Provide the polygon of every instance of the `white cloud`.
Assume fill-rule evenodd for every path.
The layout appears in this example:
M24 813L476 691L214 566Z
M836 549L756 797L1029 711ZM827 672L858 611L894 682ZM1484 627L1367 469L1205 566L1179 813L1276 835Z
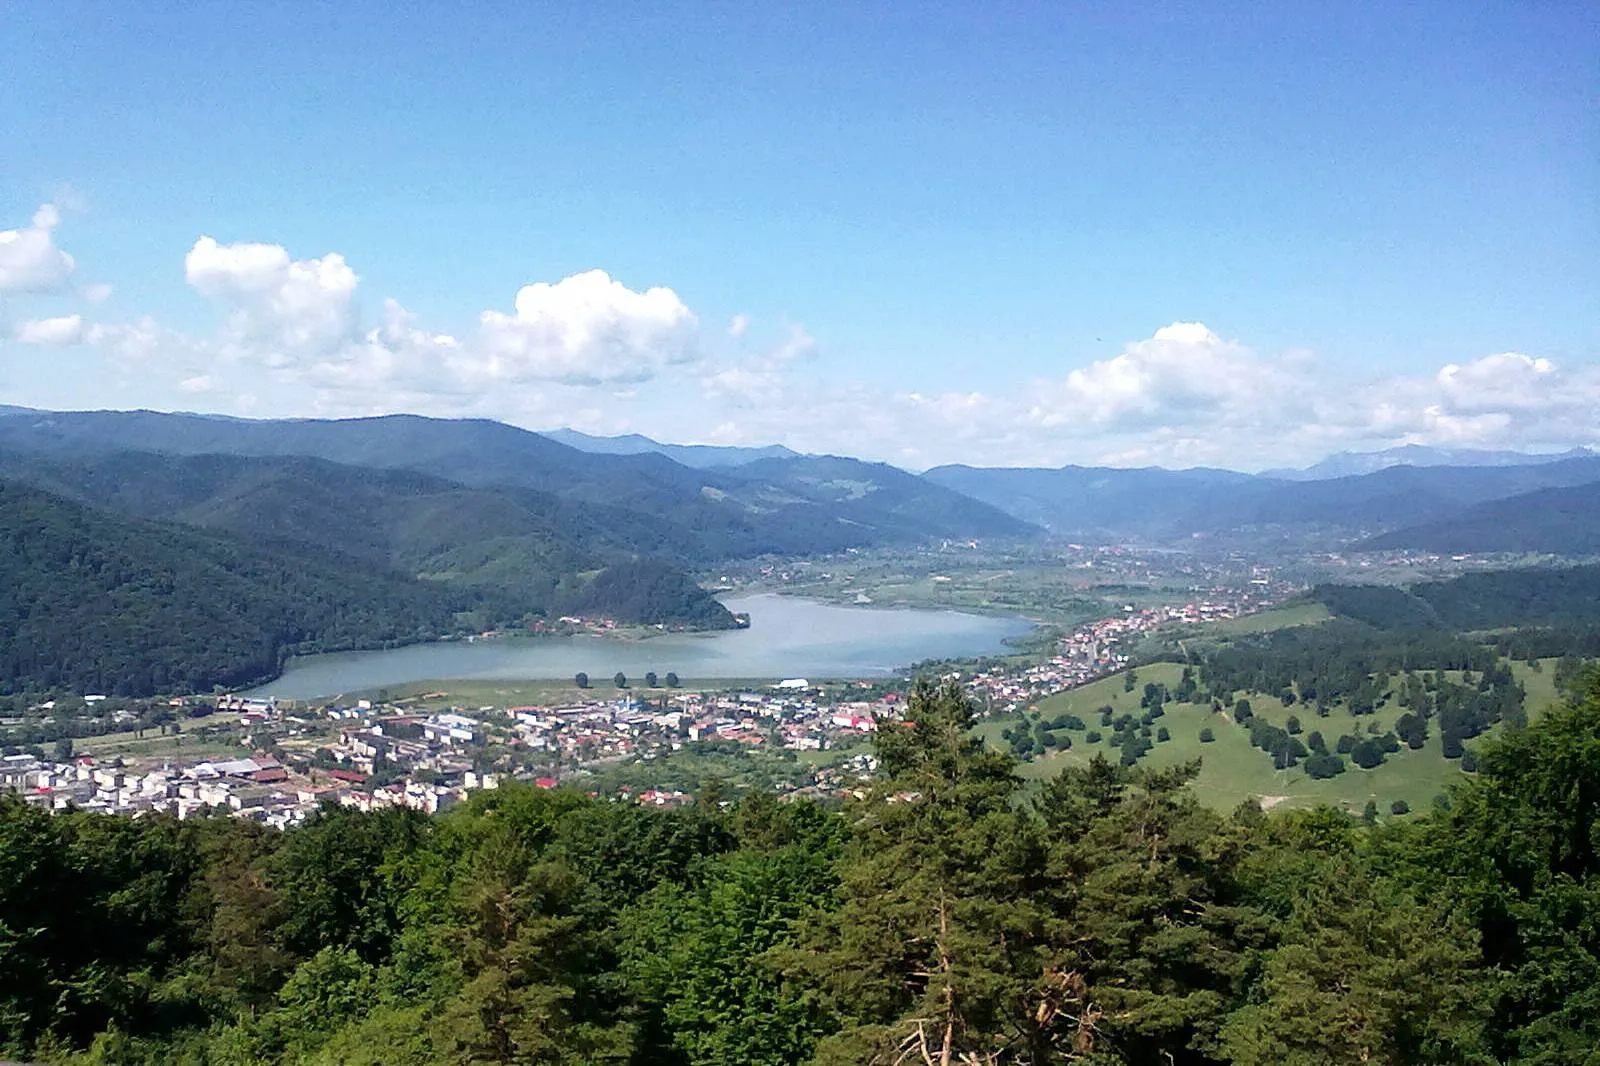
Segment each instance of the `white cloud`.
M696 318L672 289L661 287L635 292L600 270L590 270L552 284L541 282L525 286L515 296L513 314L492 310L481 313L478 351L466 368L484 382L552 381L573 384L598 384L647 381L669 366L691 362L698 356Z
M1365 416L1355 427L1391 442L1503 448L1561 448L1600 441L1600 368L1593 365L1566 368L1549 359L1517 353L1500 353L1446 366L1430 378L1396 378L1374 384L1356 394Z
M1465 365L1451 364L1442 368L1437 375L1438 387L1452 408L1459 411L1485 411L1546 406L1551 399L1551 386L1558 382L1555 364L1548 359L1532 357L1517 353L1502 353L1483 357Z
M230 344L275 366L292 366L333 350L354 338L356 331L356 310L353 298L360 279L337 252L306 260L293 260L283 246L257 243L221 244L209 236L201 236L185 257L185 278L192 287L230 309L228 329Z
M88 325L84 332L84 342L107 352L114 360L126 366L148 368L165 364L188 365L198 360L207 362L212 356L210 348L177 331L162 326L148 315L129 323Z
M307 369L306 380L321 387L381 393L387 387L437 393L460 392L462 347L455 337L418 328L414 316L393 299L385 301L384 325L368 330L358 342L348 344Z
M1127 344L1119 355L1070 371L1063 382L1041 384L1037 390L1039 401L1029 411L1028 419L1046 427L1074 427L1081 432L1123 431L1178 422L1189 424L1229 420L1246 411L1256 418L1271 408L1264 401L1281 399L1283 386L1296 373L1286 363L1267 359L1237 343L1223 340L1201 323L1176 323L1157 330L1151 338Z
M1452 364L1433 374L1391 377L1356 388L1341 382L1304 349L1269 356L1220 337L1200 323L1174 323L1124 347L1118 354L1068 370L1059 378L980 391L886 393L849 382L807 383L774 360L754 360L720 369L705 378L706 422L728 443L781 442L802 450L843 452L921 467L950 462L998 465L1217 465L1258 468L1314 461L1334 450L1367 450L1414 442L1445 446L1553 449L1600 441L1600 367L1565 370L1550 360L1509 353Z
M633 429L663 438L786 444L799 450L851 454L921 467L943 463L1281 466L1314 460L1332 451L1416 442L1457 446L1555 448L1600 441L1600 370L1511 351L1456 361L1439 369L1351 386L1302 349L1264 354L1195 322L1178 322L1034 382L995 380L983 390L886 391L845 370L827 374L814 337L793 324L760 347L755 322L739 313L712 336L702 338L696 316L670 287L634 290L599 269L520 288L511 311L483 310L475 328L458 335L428 328L390 299L377 326L363 326L358 303L359 277L338 252L296 261L282 245L220 242L201 236L185 256L185 279L227 312L222 329L206 339L173 332L147 317L124 324L87 324L77 314L25 323L8 333L30 344L87 343L104 351L123 369L175 395L206 395L239 411L246 395L268 413L340 416L406 410L435 415L495 417L530 426L570 425L604 433ZM59 217L42 208L27 232L48 238ZM83 286L83 298L103 299L102 286Z
M72 315L27 321L17 328L15 337L20 343L43 346L66 346L78 344L84 339L85 329L81 315Z
M52 233L62 217L55 205L48 203L40 206L33 216L29 227L0 231L0 292L49 292L63 287L75 268L74 258L54 244Z
M222 383L213 376L205 374L199 374L181 380L178 384L179 390L186 394L193 395L211 393L222 391Z
M224 243L202 235L184 256L186 282L228 312L222 327L209 338L169 331L151 319L86 327L83 337L129 369L169 368L171 387L181 392L221 389L215 367L232 366L229 379L288 399L291 390L319 416L403 410L453 415L487 415L548 424L570 419L618 425L617 406L631 400L624 389L699 358L697 319L671 289L659 287L636 292L598 270L521 288L511 313L483 311L476 332L464 338L425 328L395 300L386 300L381 324L363 330L356 298L360 278L339 253L298 261L280 244Z
M815 340L799 325L791 325L784 340L768 351L756 357L719 367L708 367L702 375L702 387L706 396L728 400L744 405L760 405L774 403L793 387L788 377L794 364L815 357L817 348Z
M101 303L110 298L114 291L114 287L107 283L95 283L83 287L81 293L85 299L93 303Z

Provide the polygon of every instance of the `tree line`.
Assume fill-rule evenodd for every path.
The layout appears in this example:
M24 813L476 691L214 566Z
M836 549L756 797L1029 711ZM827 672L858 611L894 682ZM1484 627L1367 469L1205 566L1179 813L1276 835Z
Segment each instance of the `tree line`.
M1201 807L1186 786L1196 766L1153 772L1097 759L1024 793L1012 755L988 749L972 734L972 708L959 688L918 686L902 721L881 723L872 788L836 809L752 792L733 801L708 789L692 807L665 811L508 783L441 817L325 809L304 826L281 833L229 818L127 820L90 813L44 814L9 796L0 811L0 1052L49 1062L234 1064L655 1063L680 1064L1058 1064L1564 1063L1585 1061L1600 1038L1600 838L1600 683L1590 680L1579 699L1478 746L1478 773L1429 814L1370 825L1329 809L1265 813L1249 803L1227 817Z
M63 692L132 696L208 693L215 687L238 688L272 679L290 655L397 646L574 612L626 622L723 629L737 625L732 613L678 569L660 561L635 558L558 580L496 570L494 586L418 579L383 563L309 542L294 542L259 531L252 535L209 531L100 511L24 485L0 481L0 694Z

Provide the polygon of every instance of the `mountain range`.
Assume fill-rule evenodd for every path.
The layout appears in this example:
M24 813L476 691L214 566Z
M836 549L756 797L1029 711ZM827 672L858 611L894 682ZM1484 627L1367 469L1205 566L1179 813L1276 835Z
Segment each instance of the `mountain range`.
M1373 452L1338 452L1308 467L1266 470L1263 476L1287 480L1319 480L1372 473L1392 466L1438 467L1478 467L1535 465L1568 459L1593 457L1596 453L1590 448L1575 448L1559 453L1529 453L1505 450L1455 449L1411 444Z
M702 469L738 466L761 459L785 459L799 457L799 453L780 445L757 447L666 444L638 434L614 436L596 436L569 429L542 430L541 435L582 451L598 454L626 455L652 453L661 454L687 467Z
M601 438L567 431L543 435L486 420L445 420L406 415L340 420L254 420L146 412L52 412L0 407L0 476L14 477L86 503L218 529L270 529L422 575L484 586L536 571L547 578L628 558L652 557L690 568L761 555L794 555L962 538L1023 538L1044 533L1081 539L1174 542L1201 535L1311 531L1373 548L1442 545L1441 527L1455 529L1451 551L1488 551L1519 542L1506 518L1535 513L1555 496L1490 508L1480 528L1474 510L1528 494L1600 483L1600 457L1582 449L1560 456L1407 447L1363 456L1342 455L1282 478L1217 469L1027 468L936 467L919 476L891 466L840 457L799 455L787 449L665 445L644 437ZM1579 492L1535 538L1539 550L1582 553L1589 500ZM1355 460L1381 469L1335 477L1321 476Z
M1340 452L1305 468L1270 470L1256 476L1223 469L1102 468L1069 466L1056 469L941 467L925 472L924 478L991 505L1027 523L1058 534L1088 538L1147 538L1166 541L1243 530L1319 530L1356 540L1382 530L1361 546L1442 551L1538 551L1572 555L1600 552L1586 522L1598 513L1582 486L1600 481L1600 456L1585 447L1554 454L1410 445L1371 452ZM761 460L801 458L789 449L667 445L639 435L596 437L566 429L544 434L593 454L660 454L699 469L738 467Z
M338 421L249 421L179 413L0 411L0 482L17 526L5 576L32 598L0 600L0 631L33 634L26 649L0 641L0 665L13 668L0 685L47 686L63 680L135 695L174 677L204 687L269 676L285 654L415 640L562 613L706 628L731 627L733 616L695 583L687 571L728 559L979 536L1027 536L1031 527L1001 511L892 467L830 457L755 458L736 469L690 469L660 454L596 455L499 423L398 417ZM114 609L118 649L86 658L74 634L87 631L78 612ZM181 638L172 632L160 596L120 594L154 579L174 603L197 605ZM274 595L310 577L291 572L299 559L315 574L316 595ZM353 620L316 613L342 600L365 606ZM114 565L82 566L101 543L115 547ZM208 639L219 655L199 658L188 642ZM216 580L219 565L238 579ZM207 562L218 551L232 562Z
M361 419L268 421L147 412L52 412L0 407L1 569L0 686L76 685L137 694L174 684L202 688L270 675L287 654L419 640L566 612L712 629L734 621L689 575L728 560L984 538L1012 540L1058 536L1116 542L1187 543L1196 535L1268 536L1307 531L1354 550L1600 554L1600 458L1587 453L1535 463L1389 466L1367 474L1296 479L1214 470L940 467L919 476L885 464L772 449L679 448L651 441L563 435L583 447L495 422L400 415Z
M1057 535L1085 539L1140 538L1164 542L1237 531L1319 531L1347 540L1451 520L1474 506L1540 490L1600 483L1600 457L1583 457L1525 466L1457 467L1388 467L1370 474L1299 482L1218 470L1111 469L1068 466L1061 469L941 467L926 472L927 479L1002 508Z
M1462 510L1442 520L1395 530L1372 538L1356 546L1366 550L1416 549L1446 554L1494 552L1501 553L1549 553L1565 555L1600 556L1600 481L1585 484L1549 488L1485 502Z
M364 419L253 421L146 412L72 412L0 416L0 450L80 458L116 451L143 451L173 456L308 457L346 466L427 474L464 486L495 491L532 490L563 501L608 509L608 521L620 520L622 511L653 527L659 552L686 562L775 554L797 554L952 537L1025 536L1029 525L993 507L886 464L831 457L766 458L727 468L692 470L658 453L602 454L581 451L538 434L487 420L449 420L400 415Z

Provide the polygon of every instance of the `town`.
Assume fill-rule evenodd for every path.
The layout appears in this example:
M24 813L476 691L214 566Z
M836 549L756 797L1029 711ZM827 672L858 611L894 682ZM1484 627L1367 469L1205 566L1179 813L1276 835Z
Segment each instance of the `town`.
M436 814L512 777L549 789L565 783L593 791L607 768L643 764L689 749L718 746L727 751L788 753L795 766L776 786L781 796L837 799L858 791L874 765L866 739L880 721L897 719L909 678L816 682L796 677L757 687L695 691L657 688L653 676L644 691L627 689L549 705L457 706L442 692L394 700L296 701L217 696L168 700L161 754L71 754L71 741L57 743L53 759L38 745L0 757L0 785L40 808L97 810L132 816L161 813L179 818L218 812L280 828L299 823L325 803L367 811L397 805ZM983 662L967 668L938 663L940 677L958 679L986 715L1015 713L1048 696L1126 669L1134 643L1158 632L1231 619L1270 608L1286 590L1261 578L1239 588L1217 589L1183 604L1124 610L1064 633L1046 656ZM650 805L679 805L693 798L680 788L612 785L612 797ZM138 718L130 709L111 710L110 721L126 726ZM205 746L207 757L184 757L184 741ZM86 709L104 703L106 696L82 696ZM54 713L57 701L45 701L33 710Z

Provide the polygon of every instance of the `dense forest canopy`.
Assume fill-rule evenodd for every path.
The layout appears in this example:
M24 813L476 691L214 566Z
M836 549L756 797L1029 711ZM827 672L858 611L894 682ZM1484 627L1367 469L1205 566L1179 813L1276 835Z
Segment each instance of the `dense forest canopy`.
M181 472L196 458L212 464L232 458L234 469L252 471L289 461L305 471L308 459L339 467L365 469L376 484L387 484L394 473L418 475L521 504L530 494L561 504L560 528L585 545L622 538L635 551L691 563L764 554L808 554L861 546L914 543L928 538L987 536L1028 537L1039 530L986 504L891 466L833 457L772 458L723 469L691 469L659 454L588 454L518 427L481 419L436 419L407 415L331 420L237 420L150 411L0 413L0 449L10 454L18 477L53 476L45 467L121 463L128 452L156 453ZM151 470L159 485L171 474Z
M871 792L837 810L761 794L664 811L509 783L442 817L326 809L306 826L280 833L228 818L126 820L86 813L47 814L5 797L0 809L0 1052L52 1062L238 1064L636 1063L640 1064L1085 1063L1148 1066L1586 1062L1600 1038L1600 938L1591 919L1600 901L1600 681L1591 678L1571 703L1479 745L1479 771L1429 814L1368 827L1330 810L1212 814L1185 789L1193 767L1143 773L1097 760L1023 794L1012 758L973 739L971 707L956 687L916 689L904 720L878 730L879 773Z
M213 684L237 685L272 676L288 649L329 650L432 638L452 629L456 612L468 606L445 592L336 557L256 548L222 536L96 512L32 489L0 482L0 684L15 689L65 689L123 695L210 690Z
M580 578L512 581L492 587L415 579L384 564L310 543L205 531L100 511L26 486L0 481L0 692L63 690L121 695L208 692L215 686L240 686L274 677L286 655L416 642L544 615L580 612L631 622L726 628L735 624L730 613L677 569L650 560L625 560Z
M1600 626L1600 565L1507 569L1464 574L1447 580L1422 582L1403 588L1391 586L1326 584L1316 586L1309 594L1336 615L1384 630L1435 629L1462 632L1514 627L1575 627Z

